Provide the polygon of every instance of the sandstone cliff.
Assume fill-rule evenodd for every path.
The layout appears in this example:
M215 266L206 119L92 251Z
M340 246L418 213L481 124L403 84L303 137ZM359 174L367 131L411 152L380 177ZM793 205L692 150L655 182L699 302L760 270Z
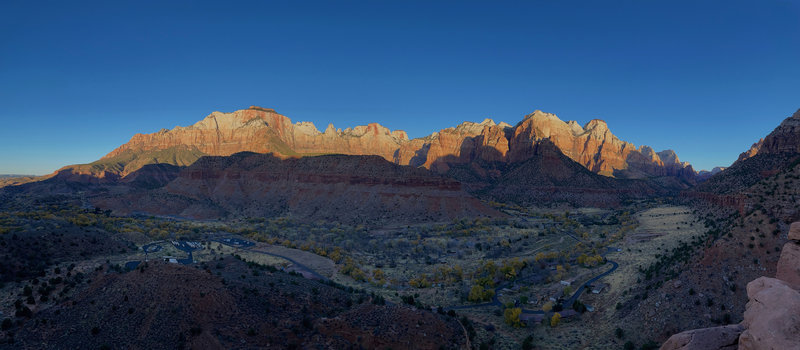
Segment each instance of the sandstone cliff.
M326 154L377 155L396 164L427 168L445 174L452 165L467 164L474 162L522 162L532 156L537 142L548 139L569 158L598 174L622 178L675 177L692 183L695 171L686 163L682 163L672 151L656 152L646 145L636 148L633 144L622 141L612 134L605 122L595 119L582 126L573 121L563 122L552 114L536 111L515 126L486 119L480 123L466 122L455 127L442 130L426 137L410 140L404 131L392 131L376 123L340 130L329 124L322 133L310 122L293 123L290 119L270 109L253 106L248 109L228 113L214 112L193 125L149 134L136 134L128 141L95 163L68 167L61 171L79 174L94 174L100 177L115 175L122 177L150 163L163 163L187 166L202 155L229 155L240 152L272 153L281 156L300 156Z

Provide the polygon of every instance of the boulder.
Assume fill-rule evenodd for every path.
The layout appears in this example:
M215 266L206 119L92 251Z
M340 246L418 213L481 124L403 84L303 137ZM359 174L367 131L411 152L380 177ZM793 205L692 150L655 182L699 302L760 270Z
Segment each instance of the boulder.
M741 325L747 328L739 338L739 349L743 350L780 349L800 349L800 292L791 288L787 283L774 278L761 277L747 284L747 293L749 298Z
M777 264L776 278L785 282L794 289L800 289L800 245L793 242L788 242L783 247L780 258Z
M661 350L733 350L737 349L738 338L745 328L740 324L690 330L679 333L672 336L662 345Z

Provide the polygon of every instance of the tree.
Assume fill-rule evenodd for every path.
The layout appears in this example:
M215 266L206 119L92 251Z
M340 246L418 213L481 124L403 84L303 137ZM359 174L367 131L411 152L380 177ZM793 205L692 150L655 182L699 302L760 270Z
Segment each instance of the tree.
M489 300L495 295L494 290L490 289L486 290L483 286L476 284L471 289L468 298L469 301L477 302L478 301Z
M526 337L522 343L521 349L522 348L524 350L532 350L533 348L533 338L530 334L528 337Z
M549 301L543 305L542 309L544 312L548 312L552 310L553 306L553 302Z
M552 317L550 321L550 323L551 327L555 327L560 323L561 317L560 313L556 312Z
M521 308L507 308L504 312L504 319L506 323L513 327L522 327L523 325L520 320L520 316L522 311Z
M620 328L616 328L615 332L615 336L620 339L622 339L624 336L624 331Z

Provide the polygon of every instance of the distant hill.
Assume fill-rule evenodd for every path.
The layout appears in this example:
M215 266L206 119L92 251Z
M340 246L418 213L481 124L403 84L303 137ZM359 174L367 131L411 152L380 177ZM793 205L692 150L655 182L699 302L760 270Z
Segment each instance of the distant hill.
M701 182L706 180L712 176L718 174L728 168L724 167L714 167L713 169L709 171L707 170L703 170L699 171L696 178L698 182Z
M484 163L478 167L465 165L452 167L447 175L463 181L477 196L500 202L510 202L522 205L540 205L550 203L565 203L580 207L616 207L626 201L675 194L675 191L659 185L655 182L635 179L620 179L604 176L594 173L567 157L547 138L534 144L533 149L524 161L509 164L500 162Z
M446 221L461 217L502 216L465 192L459 182L433 173L426 169L395 165L377 156L331 155L282 159L273 155L245 152L227 156L204 156L189 167L181 168L161 164L147 166L116 181L116 190L99 191L89 199L93 205L120 214L144 213L206 219L225 217L265 217L288 216L311 220L325 220L359 224L396 223ZM41 184L58 184L72 179L55 177ZM119 185L128 189L120 191Z
M7 186L12 186L26 183L34 181L41 179L41 177L34 175L27 175L5 174L0 174L0 188Z

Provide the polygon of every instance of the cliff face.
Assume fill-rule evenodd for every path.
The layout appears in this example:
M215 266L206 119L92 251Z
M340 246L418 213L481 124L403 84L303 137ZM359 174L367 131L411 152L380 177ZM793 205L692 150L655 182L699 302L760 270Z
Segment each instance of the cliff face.
M169 159L138 156L142 154L175 150L193 150L197 152L196 159L203 155L228 155L239 152L272 153L281 156L296 156L326 154L376 155L396 164L423 167L441 173L447 172L451 166L476 162L496 162L519 163L533 156L538 142L547 139L569 158L598 174L623 178L636 178L673 176L692 181L695 172L690 165L680 162L673 151L656 152L647 146L636 148L633 144L622 141L612 134L605 122L595 119L582 126L573 121L565 123L552 114L537 111L527 116L516 127L487 119L480 123L465 122L455 127L442 130L426 137L409 140L405 132L390 130L376 123L340 130L330 125L321 133L311 122L292 123L290 119L272 110L253 106L249 109L226 113L215 112L191 126L159 131L152 134L137 134L127 143L114 150L97 162L91 164L65 168L79 174L109 172L124 176L140 168L147 162L179 165ZM133 163L130 158L139 159Z
M668 150L656 153L653 149L647 146L637 148L631 143L623 141L613 135L604 121L595 119L582 126L573 121L565 123L552 114L535 111L518 124L513 133L509 158L510 161L521 161L530 157L535 143L543 139L548 139L568 157L592 171L602 175L624 178L643 178L651 176L676 176L690 180L695 174L690 165L680 162L674 151Z
M312 153L369 154L379 155L389 160L393 159L395 151L408 138L403 131L392 132L388 129L376 123L337 132L331 124L323 134L310 122L292 123L290 119L271 110L252 106L250 109L226 113L215 112L190 127L177 127L171 130L164 129L154 134L137 134L128 142L102 158L108 160L127 153L166 149L185 146L194 147L204 154L211 155L229 155L240 152L273 153L287 156Z

